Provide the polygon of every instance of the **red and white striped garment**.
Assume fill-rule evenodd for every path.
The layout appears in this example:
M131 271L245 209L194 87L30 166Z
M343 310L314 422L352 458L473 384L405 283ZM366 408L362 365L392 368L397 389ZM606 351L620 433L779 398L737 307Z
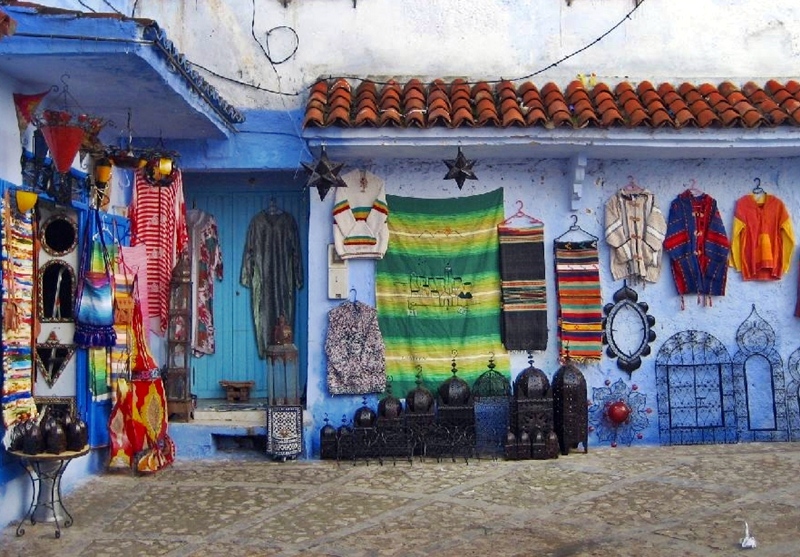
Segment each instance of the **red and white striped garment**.
M177 259L177 254L188 247L188 233L186 221L186 210L182 186L182 177L179 171L174 181L169 186L163 187L151 185L147 180L142 170L136 170L133 197L129 214L132 232L131 245L145 244L147 248L147 296L148 318L159 318L159 329L153 332L163 336L168 324L169 287L172 271Z

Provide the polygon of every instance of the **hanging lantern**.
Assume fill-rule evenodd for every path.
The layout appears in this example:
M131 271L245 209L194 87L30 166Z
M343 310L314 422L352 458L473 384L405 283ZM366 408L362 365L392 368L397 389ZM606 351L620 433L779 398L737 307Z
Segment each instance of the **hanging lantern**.
M34 192L18 189L15 194L17 206L17 209L22 213L26 213L35 206L38 199L38 194Z
M63 124L46 124L39 127L45 139L56 168L58 172L63 174L69 171L84 138L84 132L83 128L77 125ZM68 119L69 114L64 113Z
M103 187L109 183L111 179L113 166L111 160L105 156L95 161L93 174L96 184Z
M339 175L345 163L334 163L328 159L325 147L323 145L319 159L313 164L301 163L309 174L309 178L306 185L308 187L317 187L321 202L325 198L329 190L333 187L347 187L345 182Z
M473 170L473 168L477 161L466 159L462 151L461 147L458 147L457 158L452 160L442 160L448 168L448 172L443 179L454 179L461 190L466 180L478 180L477 176Z

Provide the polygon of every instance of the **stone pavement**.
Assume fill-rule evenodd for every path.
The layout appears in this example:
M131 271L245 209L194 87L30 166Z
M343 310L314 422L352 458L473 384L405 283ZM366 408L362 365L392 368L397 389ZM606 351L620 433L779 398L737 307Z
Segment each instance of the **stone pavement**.
M427 556L728 556L741 553L755 557L800 556L800 442L736 445L601 448L548 461L418 461L370 465L321 461L273 462L259 456L223 460L181 461L153 476L135 477L118 472L90 478L67 495L64 502L74 518L74 526L63 530L61 539L53 539L53 524L26 524L25 536L15 537L15 524L1 530L0 556L113 556ZM759 546L754 550L740 549L746 519Z

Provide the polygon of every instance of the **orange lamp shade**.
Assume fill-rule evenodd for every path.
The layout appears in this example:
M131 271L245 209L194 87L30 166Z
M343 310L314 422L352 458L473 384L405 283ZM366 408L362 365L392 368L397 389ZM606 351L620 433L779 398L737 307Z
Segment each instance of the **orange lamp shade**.
M94 169L94 176L96 182L106 184L110 181L113 167L110 160L106 158L102 158L96 161Z

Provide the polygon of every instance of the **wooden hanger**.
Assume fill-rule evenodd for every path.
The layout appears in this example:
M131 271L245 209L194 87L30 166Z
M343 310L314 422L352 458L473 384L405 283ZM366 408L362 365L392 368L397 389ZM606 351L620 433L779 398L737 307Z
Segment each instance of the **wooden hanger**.
M518 208L516 213L504 220L501 224L509 224L513 220L519 218L524 218L528 219L531 224L543 224L542 221L531 216L522 211L523 206L523 202L521 200L517 200Z
M637 183L632 175L628 175L628 182L623 188L623 192L634 194L641 193L645 190Z
M573 220L573 224L562 234L555 239L557 241L559 240L571 232L579 232L589 237L593 240L598 240L599 238L580 227L577 223L578 219L577 215L572 214L571 217Z
M277 205L276 199L273 196L270 200L269 205L267 209L267 214L272 215L276 215L282 213L282 211Z
M704 192L698 188L696 186L696 181L693 177L690 181L690 186L686 189L695 196L700 196L704 194Z

